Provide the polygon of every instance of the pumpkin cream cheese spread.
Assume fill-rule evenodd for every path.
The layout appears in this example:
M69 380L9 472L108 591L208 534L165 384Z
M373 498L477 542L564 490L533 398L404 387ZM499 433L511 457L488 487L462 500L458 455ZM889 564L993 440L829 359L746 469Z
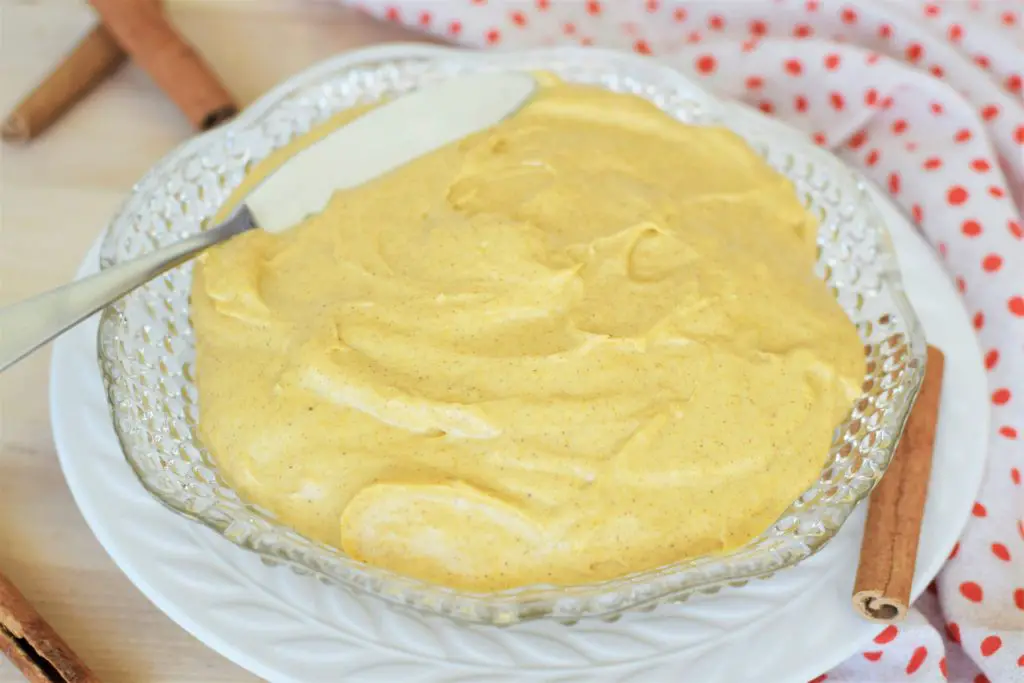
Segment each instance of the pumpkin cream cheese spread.
M728 129L683 125L639 98L544 78L536 98L512 118L352 190L338 192L325 210L281 235L253 231L209 252L196 266L192 302L202 438L230 485L298 531L373 565L455 588L486 591L538 583L568 585L606 579L743 544L766 529L820 473L836 426L846 415L863 376L863 349L855 328L814 272L816 224L799 203L792 186Z

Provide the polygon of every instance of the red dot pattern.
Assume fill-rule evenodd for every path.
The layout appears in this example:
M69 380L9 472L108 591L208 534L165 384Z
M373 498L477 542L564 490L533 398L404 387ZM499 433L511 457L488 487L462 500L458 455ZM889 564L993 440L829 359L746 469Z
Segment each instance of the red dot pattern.
M906 667L906 673L909 675L913 674L920 669L926 658L928 653L927 648L923 646L918 646L914 651Z
M861 169L905 209L941 257L976 333L989 388L983 400L990 412L991 437L986 459L989 471L966 526L937 582L937 601L946 620L945 641L914 611L901 626L883 629L865 651L817 680L870 681L935 680L946 675L946 648L961 647L983 680L1016 680L1024 666L1024 636L1007 628L1006 609L1019 617L1024 608L1024 584L1012 571L1024 559L1024 488L1021 484L1024 374L1024 294L1024 225L1017 202L1024 200L1024 7L985 0L917 3L912 19L884 10L885 3L809 0L739 3L685 3L674 0L452 0L449 4L416 0L364 0L358 4L374 15L478 47L515 48L553 42L615 48L654 58L664 57L699 82L802 129L813 143L830 148L846 162ZM1019 51L1007 55L1006 45L1018 45Z
M983 590L978 583L971 581L966 581L960 584L960 593L968 600L975 603L981 602L983 599Z
M969 197L969 195L966 189L959 185L954 185L947 192L947 201L952 206L959 206L965 203Z
M696 61L696 67L699 72L706 74L713 73L717 67L717 61L714 56L708 55L701 55Z
M1007 562L1011 561L1011 556L1007 547L1007 546L1001 543L993 543L991 546L991 550L994 556L1002 561Z
M898 634L899 630L895 625L889 625L874 638L874 642L880 644L886 644L892 642Z
M1000 637L996 635L992 635L983 639L981 643L980 650L982 656L987 657L991 656L997 652L1002 646L1002 641Z
M967 219L961 225L961 231L964 236L969 237L976 237L982 234L982 227L980 223L973 219Z

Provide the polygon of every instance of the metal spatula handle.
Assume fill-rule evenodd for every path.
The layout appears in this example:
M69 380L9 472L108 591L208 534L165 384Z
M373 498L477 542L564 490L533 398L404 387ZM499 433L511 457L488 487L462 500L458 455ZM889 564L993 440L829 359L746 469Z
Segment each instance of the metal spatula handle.
M189 260L211 246L254 227L252 217L244 207L225 222L211 229L84 279L60 287L22 302L0 309L0 373L4 370L83 320L140 286L169 270Z

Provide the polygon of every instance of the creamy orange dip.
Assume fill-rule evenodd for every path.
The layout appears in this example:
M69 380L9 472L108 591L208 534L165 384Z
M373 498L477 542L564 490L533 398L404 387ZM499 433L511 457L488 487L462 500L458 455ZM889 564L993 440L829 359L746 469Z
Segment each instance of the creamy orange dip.
M820 474L835 426L845 417L863 375L863 354L858 332L814 273L816 224L801 206L789 181L769 168L738 136L722 128L684 126L642 99L544 79L545 86L527 107L505 122L335 197L326 210L283 234L247 233L208 253L196 267L192 302L202 438L230 485L295 529L371 564L447 586L486 591L536 583L573 584L602 580L743 544L764 530ZM294 145L256 172L256 178L296 150Z

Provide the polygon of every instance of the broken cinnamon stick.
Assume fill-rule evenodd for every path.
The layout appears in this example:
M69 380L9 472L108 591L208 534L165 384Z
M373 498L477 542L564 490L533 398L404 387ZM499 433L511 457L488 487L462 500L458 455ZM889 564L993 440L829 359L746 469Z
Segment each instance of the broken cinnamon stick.
M66 643L35 610L7 578L0 574L0 650L21 672L30 683L99 683L99 679L85 666Z
M102 24L98 24L69 52L52 72L14 108L0 128L3 139L9 141L25 141L35 138L43 132L64 113L110 75L115 72L126 59L126 54L110 33Z
M238 109L232 98L218 78L192 47L170 24L159 3L148 0L89 0L89 4L95 9L108 29L121 46L183 112L196 129L207 130L233 117Z
M873 622L890 623L902 620L908 612L919 540L932 463L944 367L944 354L938 349L929 345L924 380L888 469L870 496L865 530L852 601L859 614Z

